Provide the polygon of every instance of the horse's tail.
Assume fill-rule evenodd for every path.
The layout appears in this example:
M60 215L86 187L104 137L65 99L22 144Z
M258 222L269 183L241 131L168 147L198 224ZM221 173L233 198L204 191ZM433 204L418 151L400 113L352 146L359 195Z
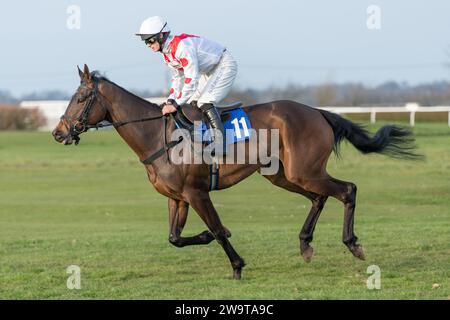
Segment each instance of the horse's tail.
M333 149L339 158L340 142L345 138L356 148L361 152L365 154L370 153L377 153L384 154L391 157L396 158L415 160L424 159L423 155L416 154L414 151L416 148L411 130L407 128L393 125L388 125L384 126L377 131L375 135L371 137L368 131L362 125L354 123L344 118L337 114L323 110L318 109L333 129L334 135L334 145Z

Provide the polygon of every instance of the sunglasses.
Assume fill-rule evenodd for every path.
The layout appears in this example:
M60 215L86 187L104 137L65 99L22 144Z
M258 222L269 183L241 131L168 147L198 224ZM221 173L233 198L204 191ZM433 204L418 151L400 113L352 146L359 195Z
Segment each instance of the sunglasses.
M145 40L145 44L147 45L151 44L150 45L155 43L157 41L156 37L157 38L155 35L154 37L152 37L148 39Z

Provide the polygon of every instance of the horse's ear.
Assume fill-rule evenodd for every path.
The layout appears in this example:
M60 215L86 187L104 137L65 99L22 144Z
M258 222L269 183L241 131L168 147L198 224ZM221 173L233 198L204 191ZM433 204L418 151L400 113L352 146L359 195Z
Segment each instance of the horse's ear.
M78 72L81 80L82 79L84 78L84 74L81 70L77 64L77 66Z
M84 73L85 77L87 80L91 80L91 75L88 67L85 63L84 65Z

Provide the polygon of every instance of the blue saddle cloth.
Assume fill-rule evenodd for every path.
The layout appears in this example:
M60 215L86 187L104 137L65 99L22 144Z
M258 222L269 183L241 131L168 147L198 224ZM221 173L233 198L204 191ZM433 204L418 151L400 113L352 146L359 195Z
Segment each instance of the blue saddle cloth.
M226 135L226 144L228 145L233 144L237 142L246 140L250 139L252 132L251 128L251 124L247 114L242 108L238 108L223 112L221 116L223 123ZM194 134L198 134L202 136L202 141L209 142L211 141L211 137L210 133L209 128L205 122L201 122L200 125L194 126Z

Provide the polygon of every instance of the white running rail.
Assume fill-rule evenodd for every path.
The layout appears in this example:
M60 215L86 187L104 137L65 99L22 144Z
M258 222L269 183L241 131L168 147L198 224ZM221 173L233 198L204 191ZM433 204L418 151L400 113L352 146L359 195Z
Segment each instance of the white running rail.
M397 106L375 107L319 107L317 108L333 112L339 114L370 113L370 122L375 124L377 113L409 113L409 120L411 126L415 126L415 117L416 113L420 113L424 112L429 113L448 113L448 124L450 127L450 106L439 106L427 107L421 106L416 103L409 103L402 107Z

